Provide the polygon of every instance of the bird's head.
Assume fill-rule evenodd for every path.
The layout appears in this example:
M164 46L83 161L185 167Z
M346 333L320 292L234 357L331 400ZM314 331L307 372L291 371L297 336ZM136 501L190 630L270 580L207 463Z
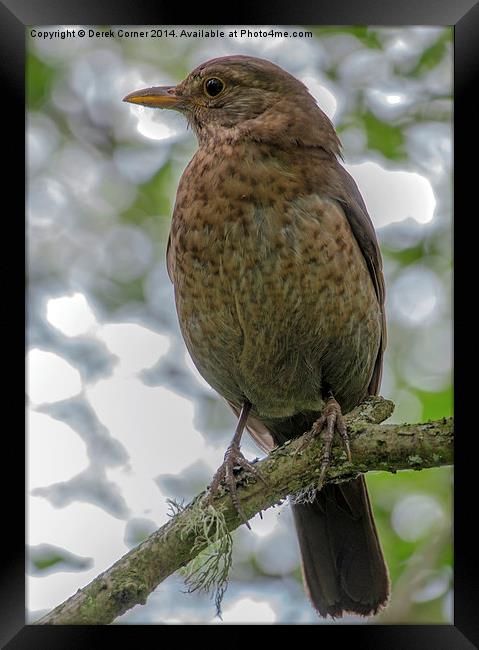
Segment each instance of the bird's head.
M284 141L323 146L338 155L340 145L332 125L302 82L275 64L259 58L237 55L217 58L202 64L192 71L182 82L175 86L160 86L143 89L128 94L123 101L150 107L174 109L184 114L196 133L200 142L211 142L218 138L239 139L250 138L263 141Z

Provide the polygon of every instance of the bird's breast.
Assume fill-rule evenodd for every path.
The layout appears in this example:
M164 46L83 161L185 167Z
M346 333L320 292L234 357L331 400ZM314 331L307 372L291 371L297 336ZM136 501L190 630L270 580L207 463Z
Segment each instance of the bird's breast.
M379 342L380 314L370 277L361 253L342 210L335 202L317 193L302 193L295 176L263 163L260 158L256 165L246 164L242 173L233 173L226 161L212 177L207 166L200 175L194 165L187 168L179 187L171 233L171 266L180 325L188 348L199 370L211 385L234 404L248 398L261 416L280 417L306 410L320 410L323 402L322 388L326 380L339 393L356 382L353 392L362 392L366 374L371 373Z

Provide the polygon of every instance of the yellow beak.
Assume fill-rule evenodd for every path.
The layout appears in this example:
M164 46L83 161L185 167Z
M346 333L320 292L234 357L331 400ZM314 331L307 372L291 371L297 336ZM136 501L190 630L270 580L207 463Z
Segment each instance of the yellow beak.
M160 108L175 108L178 104L181 98L174 94L176 87L174 86L161 86L159 87L152 87L132 92L123 98L123 101L144 106Z

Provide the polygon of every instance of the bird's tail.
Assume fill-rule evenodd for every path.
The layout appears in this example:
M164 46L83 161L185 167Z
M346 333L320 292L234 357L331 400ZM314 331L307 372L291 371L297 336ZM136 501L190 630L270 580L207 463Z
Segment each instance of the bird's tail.
M321 616L341 617L346 612L367 616L376 614L386 605L389 595L389 576L380 545L364 477L339 484L327 484L317 493L313 503L297 503L292 506L302 558L302 569L307 591L313 605Z

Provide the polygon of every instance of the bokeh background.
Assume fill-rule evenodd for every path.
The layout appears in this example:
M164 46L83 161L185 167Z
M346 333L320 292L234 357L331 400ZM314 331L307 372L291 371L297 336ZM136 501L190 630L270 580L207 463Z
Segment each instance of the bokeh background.
M334 123L343 142L346 166L360 186L378 233L385 262L389 338L381 394L397 403L392 422L411 422L451 415L451 203L452 29L440 27L375 28L371 27L274 27L312 33L303 37L121 38L28 39L28 344L28 607L32 621L76 591L168 519L167 497L185 501L204 488L220 463L234 428L234 417L194 369L179 333L172 291L165 269L165 247L178 179L197 146L181 115L122 104L124 94L145 86L176 83L203 60L238 52L268 58L304 81ZM367 475L380 535L393 581L393 596L389 607L374 623L431 623L452 622L451 469ZM301 583L298 550L289 508L286 504L252 520L252 533L243 526L234 535L234 563L223 605L224 622L320 623L306 600ZM208 594L187 594L180 576L172 576L150 596L146 605L127 612L117 623L220 622ZM261 454L248 438L243 447L250 458ZM65 31L79 26L38 28Z

